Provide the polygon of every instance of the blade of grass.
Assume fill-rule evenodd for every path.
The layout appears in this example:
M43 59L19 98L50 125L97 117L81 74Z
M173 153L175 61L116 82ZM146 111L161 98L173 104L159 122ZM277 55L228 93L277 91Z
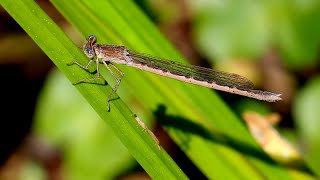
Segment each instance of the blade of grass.
M206 175L211 178L223 178L227 177L237 179L281 178L286 179L290 178L288 172L282 167L274 162L259 148L250 135L241 121L233 115L233 114L217 96L210 90L166 79L149 73L140 72L125 67L121 67L126 75L118 93L122 96L134 96L127 99L128 105L134 99L139 99L146 113L153 111L175 141L188 156L202 171ZM141 52L148 53L167 58L180 60L184 59L179 54L163 37L159 32L139 10L135 6L130 0L123 0L119 3L113 0L105 1L62 1L52 0L53 3L64 16L86 36L93 34L97 35L99 43L113 43L125 45L131 49ZM107 79L111 78L106 71L102 71L103 76ZM166 104L167 112L160 108L162 104ZM126 92L121 92L121 87L126 87ZM134 109L137 103L136 101L131 107Z
M152 177L156 179L186 179L185 175L175 163L167 154L164 150L159 150L150 135L139 125L138 125L131 112L121 100L115 101L112 112L108 113L106 103L106 95L113 90L108 86L87 85L78 85L77 88L105 122L109 124L120 139L130 152L148 173ZM80 76L84 77L89 75L78 68L72 67L67 67L67 63L76 59L83 62L88 61L79 50L56 25L37 5L34 1L30 0L17 1L7 0L2 0L0 3L5 9L19 24L30 36L49 57L56 65L69 79L73 81L77 80Z

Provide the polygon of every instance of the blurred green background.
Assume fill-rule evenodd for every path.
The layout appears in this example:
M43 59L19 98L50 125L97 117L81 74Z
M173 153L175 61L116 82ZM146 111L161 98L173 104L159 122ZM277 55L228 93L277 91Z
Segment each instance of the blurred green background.
M320 26L317 20L320 16L320 2L315 0L277 1L253 1L173 0L135 0L136 3L158 27L163 34L174 44L192 64L210 67L220 70L240 74L251 80L258 88L282 94L283 100L276 103L266 103L246 98L219 92L222 98L240 118L245 111L252 110L265 115L271 112L277 112L282 119L276 129L291 142L301 153L307 165L315 175L320 175L320 136L317 131L320 127L320 92L319 59ZM102 179L149 178L113 133L62 74L56 70L53 64L5 11L1 8L0 72L4 84L0 94L2 95L1 156L2 164L0 178L9 179ZM183 171L194 171L193 177L205 177L170 139L157 122L141 113L140 117L154 132L167 151L180 166ZM79 47L85 40L76 29L68 23L60 13L48 1L36 1Z

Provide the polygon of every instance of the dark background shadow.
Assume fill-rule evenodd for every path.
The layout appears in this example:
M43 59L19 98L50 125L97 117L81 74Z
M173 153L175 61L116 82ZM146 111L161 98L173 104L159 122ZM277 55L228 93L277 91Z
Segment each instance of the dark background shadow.
M184 148L188 148L188 144L190 139L187 134L197 135L207 140L220 144L224 146L228 146L233 149L243 154L252 158L258 159L274 166L282 166L273 160L263 151L247 143L236 140L233 138L220 132L212 132L204 127L185 118L178 116L166 114L166 107L161 104L157 108L153 113L156 117L159 122L166 127L170 128L174 128L183 131L183 136L180 137L183 139L182 146ZM311 174L312 172L309 168L303 167L296 167Z

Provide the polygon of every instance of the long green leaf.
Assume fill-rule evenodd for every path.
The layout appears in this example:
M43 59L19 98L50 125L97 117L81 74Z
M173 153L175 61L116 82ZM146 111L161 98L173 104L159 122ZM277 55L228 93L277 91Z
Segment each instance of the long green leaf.
M166 153L164 150L159 150L155 142L150 136L135 120L132 113L121 100L115 101L113 104L112 111L108 114L106 103L106 95L112 91L111 86L100 86L83 84L77 86L78 89L100 116L104 120L109 124L120 139L130 151L130 152L150 175L152 177L156 179L186 179L185 175L170 157ZM76 59L83 62L87 60L79 50L56 25L37 5L34 1L28 0L19 1L5 0L1 0L1 4L5 9L20 25L68 78L74 82L81 77L87 76L89 75L80 69L75 67L67 67L67 63Z
M257 179L263 179L267 177L271 179L289 179L290 175L284 168L274 162L257 146L244 125L211 90L175 81L122 66L121 68L126 74L119 90L120 95L135 112L153 113L164 126L169 134L180 147L208 178ZM103 1L82 1L72 0L64 1L52 0L53 3L64 16L86 36L94 33L98 38L98 43L109 43L122 44L135 51L152 54L160 57L183 61L182 57L130 0L124 0L120 2L115 0ZM107 71L102 71L103 76L110 82L110 77Z

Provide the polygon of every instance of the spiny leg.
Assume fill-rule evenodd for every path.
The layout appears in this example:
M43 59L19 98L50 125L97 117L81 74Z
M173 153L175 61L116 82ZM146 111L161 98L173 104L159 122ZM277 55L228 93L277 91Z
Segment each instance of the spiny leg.
M89 83L93 81L96 81L100 79L99 63L99 59L96 59L96 65L97 77L94 78L90 78L82 79L74 83L73 84L75 85L81 83ZM83 66L77 62L74 64L76 64L83 68L84 69L88 70L88 67L87 66L88 66L93 62L90 62L94 60L92 60L87 64L89 65L85 66Z
M90 59L90 60L86 66L85 66L80 63L76 61L71 62L66 65L70 66L76 64L77 65L83 69L84 69L89 72L91 73L93 72L90 72L88 68L89 68L89 67L92 63L93 62L95 61L92 59Z
M110 111L110 101L113 99L111 99L112 97L116 92L119 86L124 75L124 73L111 63L109 62L110 65L120 73L120 77L117 77L109 67L107 62L103 61L104 64L110 73L116 80L117 81L115 86L113 90L109 95L107 99L108 105L108 111Z
M124 75L124 73L119 69L111 63L110 64L113 68L117 70L121 77L117 80L117 85L116 83L114 90L115 88L115 93L118 88Z

